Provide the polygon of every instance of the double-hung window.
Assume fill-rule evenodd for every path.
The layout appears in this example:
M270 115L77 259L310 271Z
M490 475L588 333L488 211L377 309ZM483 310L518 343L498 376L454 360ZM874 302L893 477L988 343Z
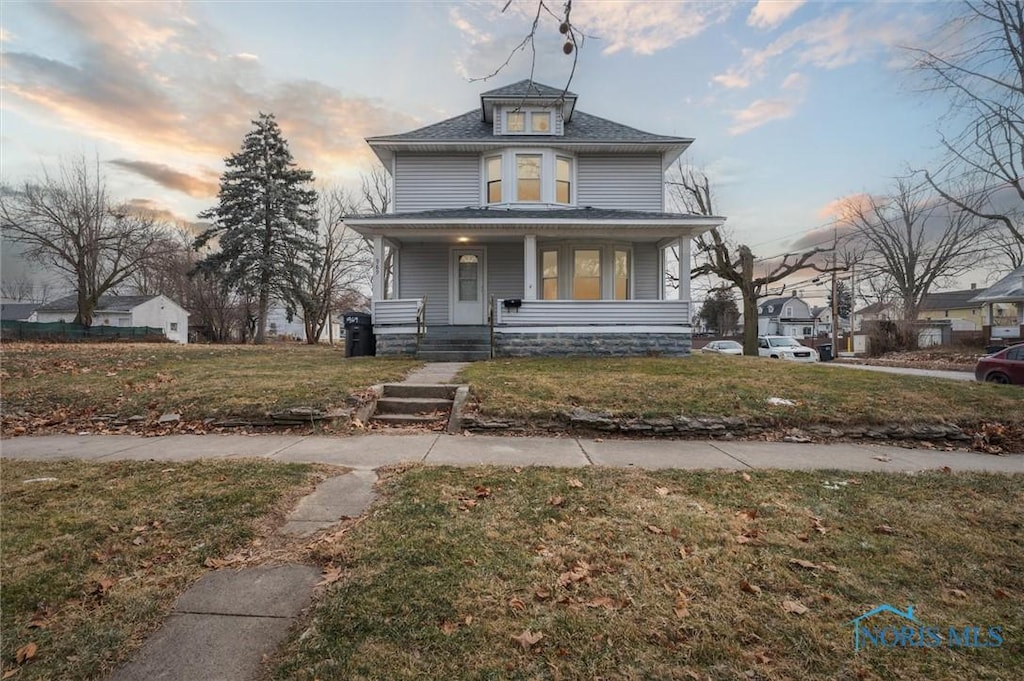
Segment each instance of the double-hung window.
M601 249L575 249L573 253L573 273L572 298L576 300L598 300L602 299L601 282Z
M541 262L541 296L543 300L555 300L559 298L559 270L558 266L559 254L559 250L547 250L542 251Z
M539 154L517 154L516 159L517 179L516 194L516 202L541 202L542 190L541 184L542 176L541 168L543 156Z
M502 156L494 156L486 159L485 165L486 177L486 203L500 203L502 200Z
M566 157L556 157L555 168L555 199L556 203L567 204L572 204L572 160Z

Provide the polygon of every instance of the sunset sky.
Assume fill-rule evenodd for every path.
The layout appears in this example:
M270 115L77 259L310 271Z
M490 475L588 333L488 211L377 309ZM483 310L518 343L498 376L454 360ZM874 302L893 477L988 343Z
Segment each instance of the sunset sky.
M479 92L529 76L529 58L521 55L490 82L470 82L495 70L529 28L536 1L518 0L502 15L504 0L458 3L406 2L252 2L22 3L6 0L2 5L2 169L4 182L18 182L72 155L99 156L115 195L186 221L213 204L223 157L234 152L259 111L276 113L299 165L312 169L321 183L353 184L372 161L364 137L407 130L476 108ZM947 103L922 91L907 67L910 58L901 46L928 46L957 7L948 3L716 2L687 3L574 0L572 20L587 36L571 86L582 110L649 131L697 138L686 157L709 171L718 189L717 212L729 217L729 228L764 257L779 252L827 221L837 200L853 194L883 192L892 176L937 162L938 130ZM538 34L536 80L556 86L565 84L572 59L563 55L556 20L544 16Z

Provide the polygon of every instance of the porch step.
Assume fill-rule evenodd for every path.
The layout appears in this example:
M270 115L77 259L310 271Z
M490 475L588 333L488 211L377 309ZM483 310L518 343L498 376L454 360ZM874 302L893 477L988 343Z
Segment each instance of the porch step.
M490 350L488 345L486 349L462 350L420 350L417 354L417 358L426 361L453 362L464 362L481 361L490 359Z
M449 411L452 404L452 399L425 397L384 397L379 399L377 403L376 414L410 414L414 415L429 414L440 411Z
M386 398L428 398L448 400L453 400L456 389L456 385L415 384L401 383L399 384L385 384L383 395Z

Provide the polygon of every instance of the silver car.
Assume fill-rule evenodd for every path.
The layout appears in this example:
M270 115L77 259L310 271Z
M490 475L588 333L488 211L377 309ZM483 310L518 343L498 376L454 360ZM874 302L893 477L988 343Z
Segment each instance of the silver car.
M702 352L710 354L735 355L743 355L743 347L739 342L728 340L710 341L702 350Z

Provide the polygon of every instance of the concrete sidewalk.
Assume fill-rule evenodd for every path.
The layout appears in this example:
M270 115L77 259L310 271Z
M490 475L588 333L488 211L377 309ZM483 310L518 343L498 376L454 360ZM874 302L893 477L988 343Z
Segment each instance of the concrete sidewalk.
M855 443L805 444L747 441L638 440L565 437L464 436L428 433L405 435L372 434L347 437L268 435L176 435L150 438L115 435L83 435L26 436L0 440L0 455L4 458L47 460L70 458L92 461L135 460L181 461L209 458L225 459L251 457L290 462L317 462L363 469L410 461L439 465L533 465L578 467L594 465L615 467L742 470L764 468L804 470L831 469L858 471L910 472L948 467L955 471L1024 473L1024 454L998 456L966 452L947 452Z

